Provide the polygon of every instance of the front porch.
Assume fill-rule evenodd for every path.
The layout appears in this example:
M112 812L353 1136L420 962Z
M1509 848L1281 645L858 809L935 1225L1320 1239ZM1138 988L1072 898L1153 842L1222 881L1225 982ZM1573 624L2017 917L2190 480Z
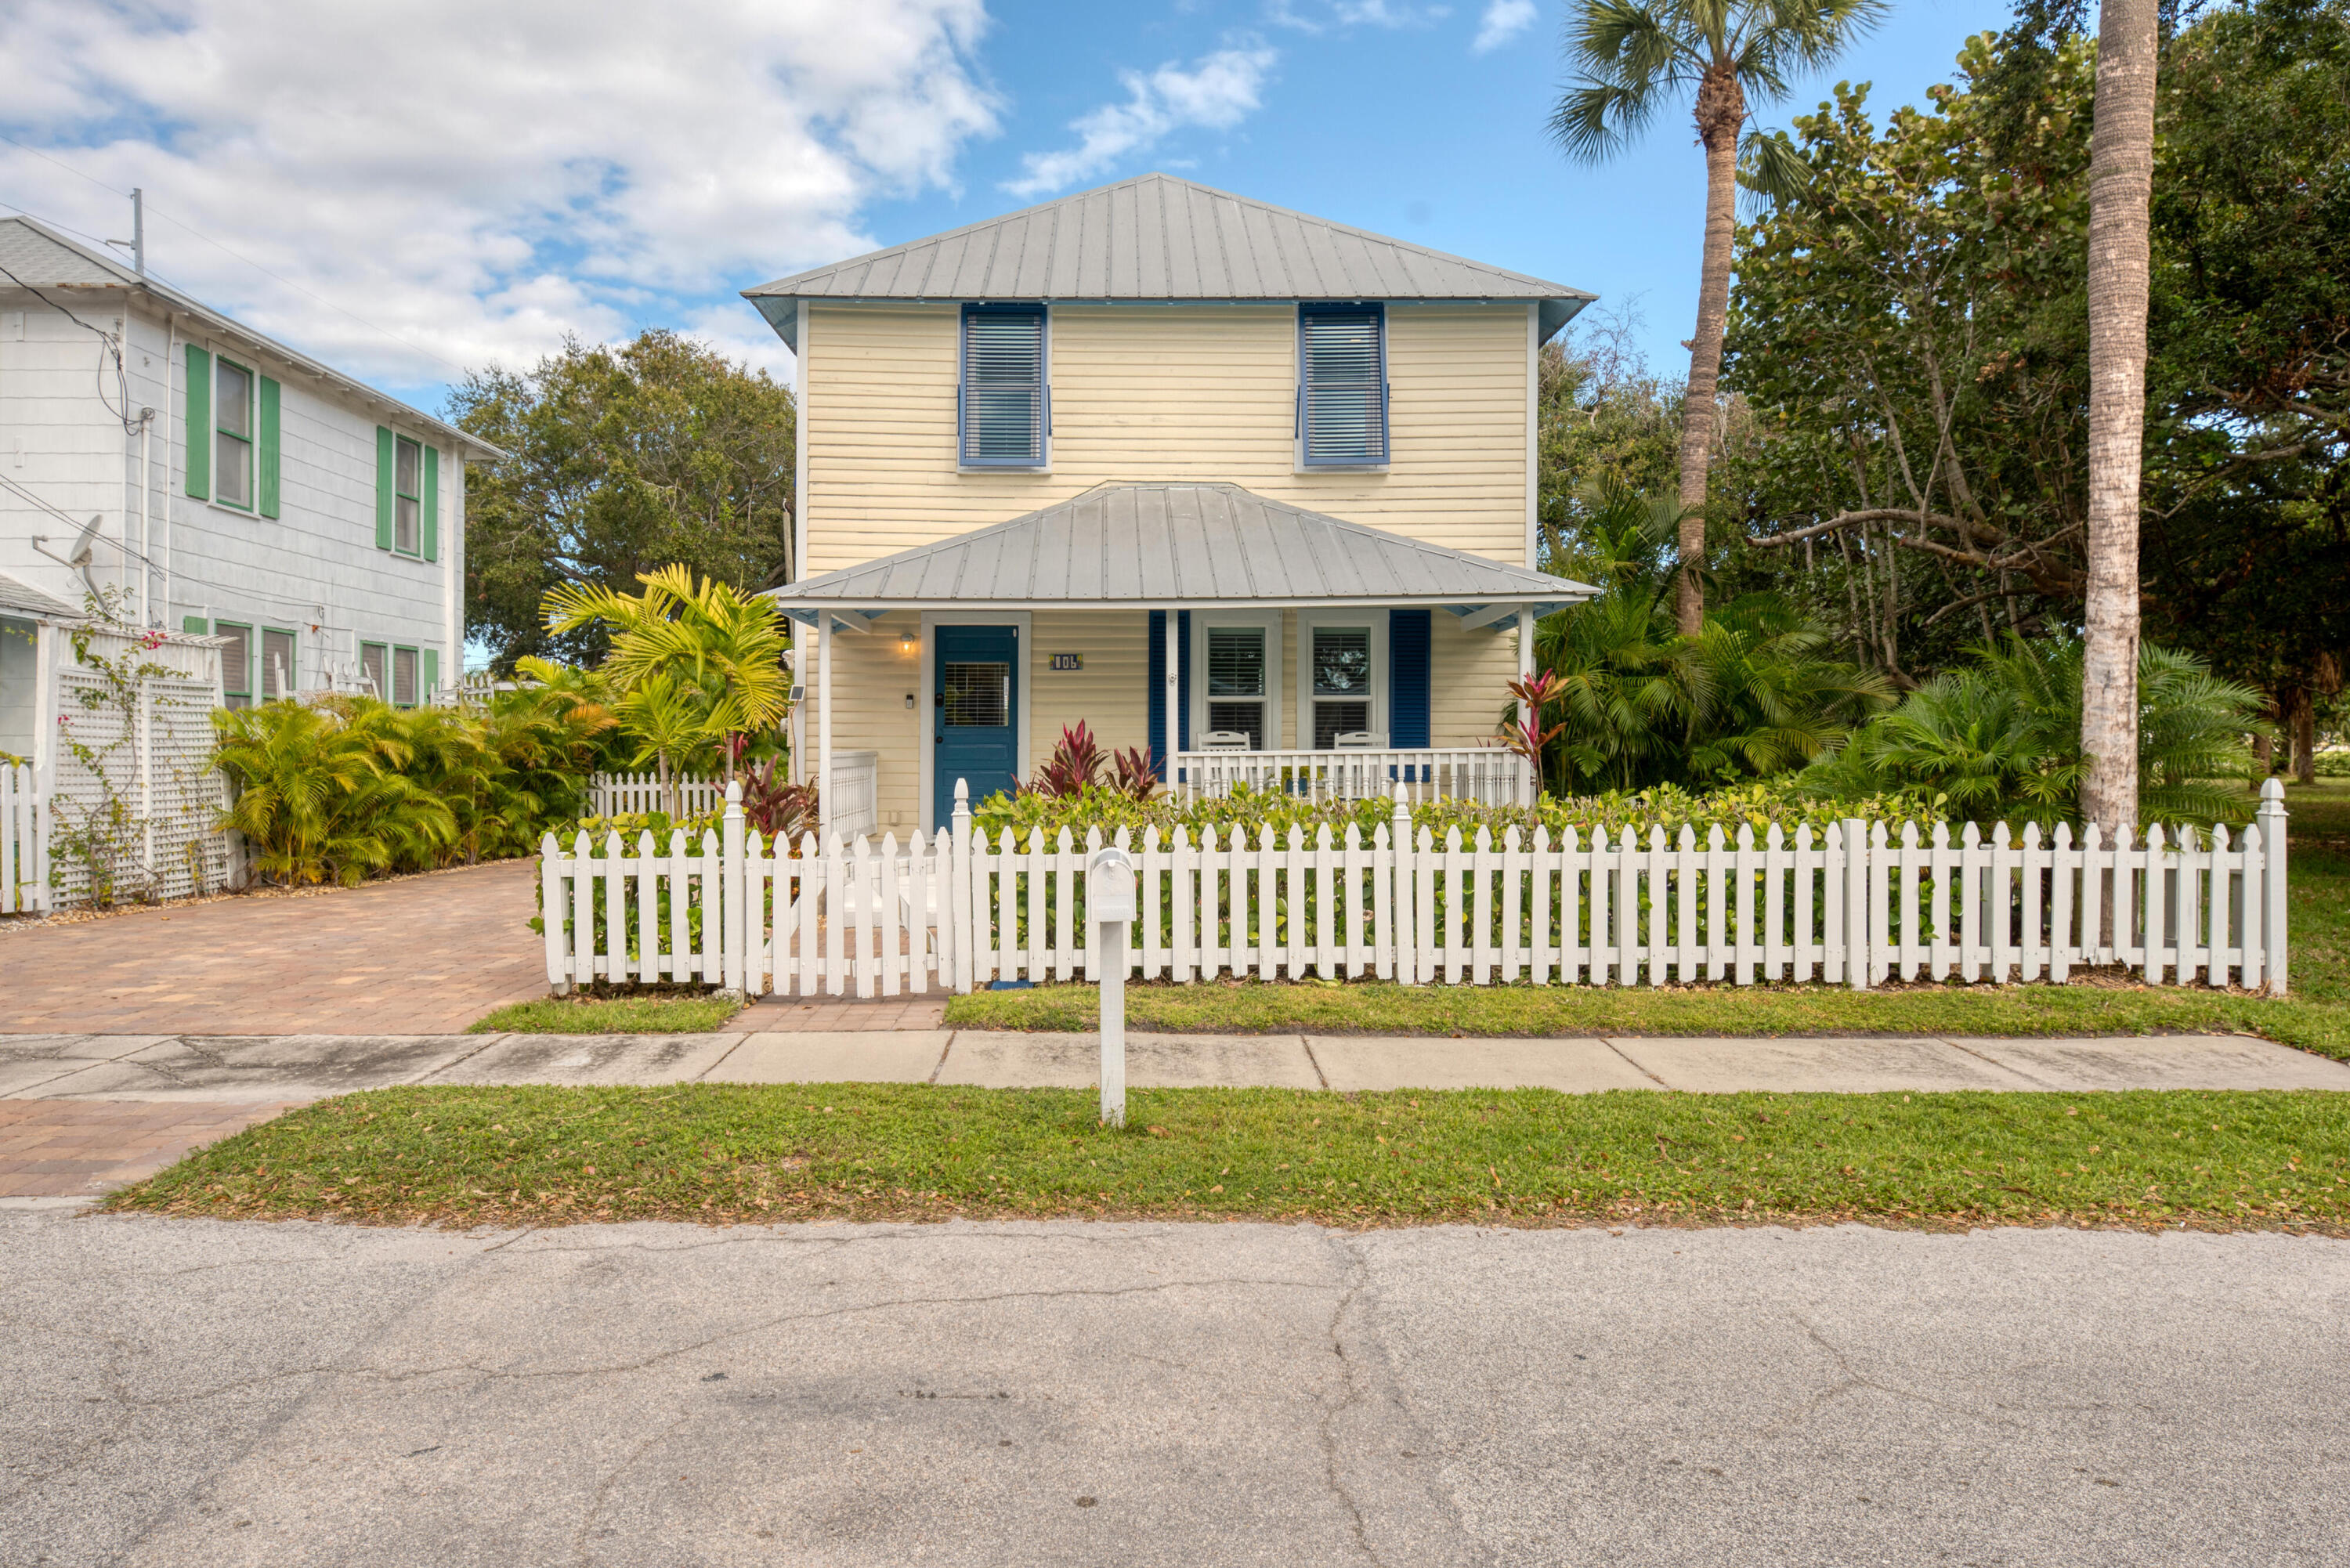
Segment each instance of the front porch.
M1594 590L1477 555L1368 528L1217 483L1107 486L1025 516L774 590L778 605L814 635L802 637L793 755L816 764L801 776L837 781L845 753L871 752L878 760L879 826L904 834L944 827L958 777L976 800L1035 776L1065 728L1083 721L1106 751L1142 751L1154 774L1180 796L1226 794L1242 786L1324 799L1392 795L1516 804L1532 799L1532 773L1495 740L1512 674L1531 670L1534 619Z

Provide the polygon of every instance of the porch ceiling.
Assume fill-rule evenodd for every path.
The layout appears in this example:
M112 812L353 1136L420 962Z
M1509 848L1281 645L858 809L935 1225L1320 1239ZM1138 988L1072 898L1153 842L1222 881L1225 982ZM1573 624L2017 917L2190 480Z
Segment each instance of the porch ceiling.
M866 617L899 609L1179 608L1232 605L1437 607L1452 610L1477 624L1507 625L1521 607L1540 614L1594 597L1586 585L1295 507L1225 483L1107 485L1015 519L769 591L785 613L812 625L827 609L837 622L860 628Z

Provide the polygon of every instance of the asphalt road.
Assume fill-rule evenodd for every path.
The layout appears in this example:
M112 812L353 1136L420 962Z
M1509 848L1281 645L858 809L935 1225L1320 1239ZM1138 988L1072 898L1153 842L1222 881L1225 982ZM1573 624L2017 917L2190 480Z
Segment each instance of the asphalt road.
M1858 1229L1607 1232L1055 1224L708 1230L649 1224L489 1234L97 1218L18 1209L0 1215L0 1565L27 1564L1961 1564L2340 1563L2350 1558L2350 1242L2305 1238L2017 1231L1939 1236Z

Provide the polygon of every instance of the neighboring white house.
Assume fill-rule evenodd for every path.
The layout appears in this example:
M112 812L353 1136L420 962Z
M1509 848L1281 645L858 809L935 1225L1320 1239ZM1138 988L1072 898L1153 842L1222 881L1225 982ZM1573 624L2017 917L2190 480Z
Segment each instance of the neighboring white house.
M47 763L33 724L32 606L53 602L78 614L92 590L119 589L124 618L149 627L219 639L224 701L236 707L285 693L371 689L400 703L421 702L462 670L464 462L502 454L482 442L34 221L0 218L0 576L21 586L0 593L0 749Z

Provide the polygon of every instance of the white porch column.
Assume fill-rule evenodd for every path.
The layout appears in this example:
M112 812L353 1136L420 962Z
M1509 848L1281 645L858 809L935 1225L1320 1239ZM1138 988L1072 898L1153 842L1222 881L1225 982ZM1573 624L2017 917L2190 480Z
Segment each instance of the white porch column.
M1176 785L1176 758L1180 750L1180 649L1179 635L1180 611L1170 607L1165 610L1164 651L1164 676L1162 696L1166 745L1164 783L1172 794Z
M1517 672L1520 682L1530 680L1534 669L1534 618L1530 607L1522 607L1517 614ZM1530 807L1537 803L1540 789L1536 764L1529 764L1520 787L1521 804Z
M820 835L828 835L832 818L830 789L833 774L832 656L833 635L828 610L819 609L817 633L818 664L817 699L818 702L818 826Z

